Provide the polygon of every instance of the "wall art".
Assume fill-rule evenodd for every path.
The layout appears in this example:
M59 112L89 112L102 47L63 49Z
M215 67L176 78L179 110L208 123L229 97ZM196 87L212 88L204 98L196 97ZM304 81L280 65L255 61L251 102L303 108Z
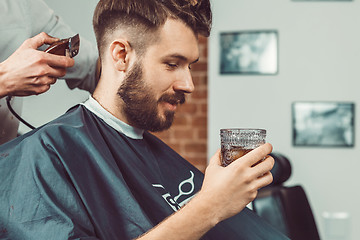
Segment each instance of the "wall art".
M245 31L222 33L220 35L220 74L264 74L273 75L278 73L278 32L275 30L258 30L256 31Z
M292 105L293 138L293 146L315 146L338 147L354 147L354 114L355 104L347 102L294 102Z

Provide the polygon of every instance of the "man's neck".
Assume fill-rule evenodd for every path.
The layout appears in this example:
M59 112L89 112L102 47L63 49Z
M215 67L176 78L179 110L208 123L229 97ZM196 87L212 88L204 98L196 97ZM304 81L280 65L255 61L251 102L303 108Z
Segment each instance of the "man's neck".
M129 124L125 116L123 115L121 110L122 108L121 104L123 104L121 99L117 94L117 90L119 86L119 84L114 81L110 81L110 79L118 79L114 76L106 76L102 75L96 88L92 96L92 98L96 100L102 107L103 108L112 115L121 121L127 124Z
M100 104L97 100L90 96L88 100L84 103L83 104L86 108L92 112L110 126L119 132L120 132L124 134L128 137L134 139L142 139L144 130L133 127L122 121L115 116Z

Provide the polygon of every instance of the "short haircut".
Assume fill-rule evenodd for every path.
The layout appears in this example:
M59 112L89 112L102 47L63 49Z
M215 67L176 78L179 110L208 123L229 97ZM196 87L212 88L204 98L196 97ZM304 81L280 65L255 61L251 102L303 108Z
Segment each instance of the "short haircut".
M146 48L148 44L156 42L156 31L163 26L168 18L180 20L190 27L196 35L199 34L208 37L210 34L212 19L212 15L209 0L100 0L96 7L93 18L93 25L100 55L101 56L103 51L109 40L108 37L118 29L125 31L129 39L131 45L137 53L141 54Z

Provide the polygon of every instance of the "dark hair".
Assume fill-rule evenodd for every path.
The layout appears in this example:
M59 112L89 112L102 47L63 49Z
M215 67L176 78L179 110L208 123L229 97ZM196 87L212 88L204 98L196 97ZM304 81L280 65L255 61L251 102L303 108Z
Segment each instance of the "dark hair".
M117 29L121 29L125 30L131 42L132 47L139 52L146 49L146 42L156 42L155 32L164 24L168 18L178 19L182 21L193 30L195 34L200 34L206 37L210 35L212 16L209 0L100 0L96 7L93 18L93 25L100 55L107 41L107 37Z

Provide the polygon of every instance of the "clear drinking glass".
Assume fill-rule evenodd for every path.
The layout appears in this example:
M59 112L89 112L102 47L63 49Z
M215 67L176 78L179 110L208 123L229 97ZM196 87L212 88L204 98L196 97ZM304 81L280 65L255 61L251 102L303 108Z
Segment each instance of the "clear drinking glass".
M221 165L226 166L235 160L261 145L265 144L266 133L266 129L260 129L238 128L231 129L220 129L221 147Z

